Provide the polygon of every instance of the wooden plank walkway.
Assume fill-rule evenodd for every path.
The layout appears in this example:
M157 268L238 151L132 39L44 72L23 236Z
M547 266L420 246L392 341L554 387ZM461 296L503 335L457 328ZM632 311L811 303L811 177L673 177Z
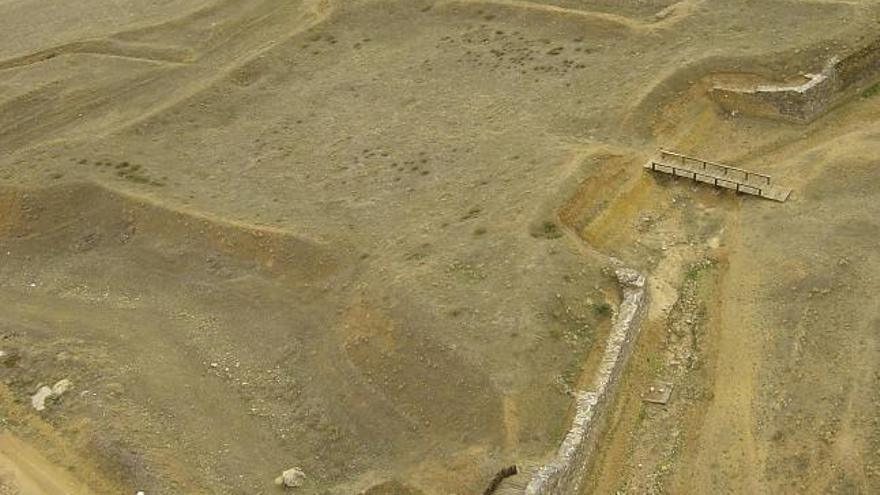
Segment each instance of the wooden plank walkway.
M660 150L659 155L645 164L645 168L657 172L669 174L678 177L686 177L696 181L731 190L781 202L787 201L792 189L773 184L770 176L735 167L696 158L665 150Z

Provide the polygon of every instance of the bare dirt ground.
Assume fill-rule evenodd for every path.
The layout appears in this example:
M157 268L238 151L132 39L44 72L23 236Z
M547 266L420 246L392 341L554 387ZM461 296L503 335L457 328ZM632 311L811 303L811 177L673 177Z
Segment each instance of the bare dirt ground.
M880 35L878 8L871 2L696 0L673 1L359 0L133 2L88 0L50 9L32 0L0 0L0 362L0 489L10 493L275 493L274 477L295 465L308 475L301 493L479 494L498 469L514 462L541 462L553 452L568 422L570 396L607 326L617 289L602 272L610 254L649 273L652 305L609 430L587 484L594 493L872 493L880 490L880 448L876 276L880 267L876 160L880 98L856 95L808 127L721 114L704 96L711 78L730 73L789 79ZM797 191L784 206L645 175L639 166L658 145L768 172ZM31 393L66 377L75 387L39 414L30 408ZM639 397L649 380L672 380L677 388L668 407L642 404Z
M3 433L0 439L0 472L2 472L2 481L0 481L0 493L8 495L30 495L53 494L57 495L72 494L85 494L90 493L88 488L77 481L69 474L48 460L32 447L7 433Z

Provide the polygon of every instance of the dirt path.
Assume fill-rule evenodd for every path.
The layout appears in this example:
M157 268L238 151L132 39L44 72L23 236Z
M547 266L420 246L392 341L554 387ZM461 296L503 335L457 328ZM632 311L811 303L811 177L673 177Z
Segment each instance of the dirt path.
M69 472L53 463L28 444L22 441L8 432L0 433L0 494L7 495L85 495L91 493L74 478Z
M756 375L761 353L759 336L755 335L753 326L747 323L750 309L747 302L750 286L754 281L754 268L749 262L753 257L744 252L739 237L739 218L733 218L728 225L730 260L725 273L721 274L716 310L719 317L713 321L718 327L709 331L712 336L708 358L713 367L712 399L699 427L697 441L686 449L689 467L679 475L679 488L699 493L746 493L757 494L766 492L760 481L762 447L756 439L752 429L755 421L752 404L756 399L757 380Z

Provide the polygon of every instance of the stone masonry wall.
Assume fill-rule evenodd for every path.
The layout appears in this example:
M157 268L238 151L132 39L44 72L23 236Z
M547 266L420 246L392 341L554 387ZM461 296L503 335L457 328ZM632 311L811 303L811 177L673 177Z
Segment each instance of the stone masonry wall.
M602 360L590 390L576 395L574 420L553 460L539 469L530 481L525 490L525 495L570 495L579 493L588 466L588 462L598 443L606 417L606 410L613 397L615 387L628 356L632 342L637 334L647 300L644 276L634 270L619 268L615 273L623 291L623 298L607 341Z
M821 73L808 75L808 81L799 85L762 85L751 88L734 88L717 86L710 90L710 95L724 110L755 116L781 118L798 122L808 122L824 112L844 90L880 75L880 38L841 59L835 57L828 62Z
M809 80L801 85L763 85L752 88L731 88L716 86L710 92L710 96L723 108L729 112L737 112L754 116L783 118L801 122L809 121L824 110L833 97L839 90L839 80L837 68L838 60L833 58L821 73L808 75Z

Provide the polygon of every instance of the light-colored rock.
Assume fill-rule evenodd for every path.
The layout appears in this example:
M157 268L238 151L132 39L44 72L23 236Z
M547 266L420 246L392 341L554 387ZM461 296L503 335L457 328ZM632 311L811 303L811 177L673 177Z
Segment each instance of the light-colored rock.
M615 274L620 284L625 288L642 288L645 284L645 276L635 270L623 267L615 269Z
M69 379L63 379L55 383L51 388L45 385L41 386L31 398L32 405L36 411L42 411L46 409L47 402L58 398L72 388L73 384Z
M42 411L46 409L46 401L53 397L53 393L52 389L47 386L41 386L37 391L31 398L32 405L36 411Z
M52 388L52 391L55 396L60 396L72 388L72 382L68 379L62 379L55 384Z
M275 483L278 485L290 488L296 488L301 487L306 477L305 473L299 467L293 467L293 468L283 471L281 475L275 479Z

